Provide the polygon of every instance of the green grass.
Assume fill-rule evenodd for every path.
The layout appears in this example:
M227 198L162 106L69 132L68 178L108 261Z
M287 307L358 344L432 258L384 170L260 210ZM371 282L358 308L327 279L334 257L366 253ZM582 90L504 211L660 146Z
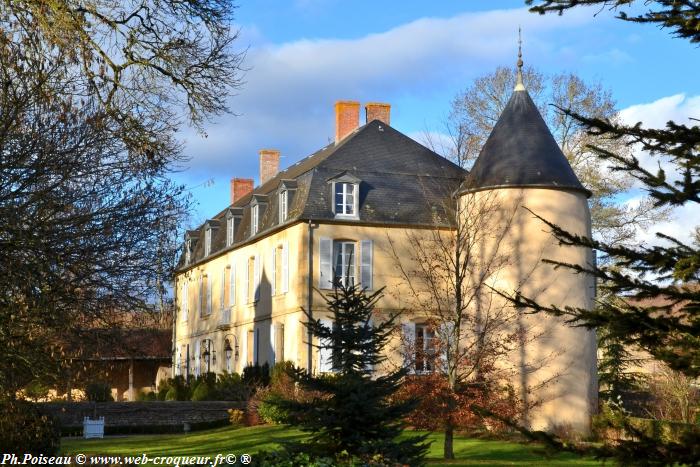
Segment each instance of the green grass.
M99 440L64 439L62 443L62 453L70 454L140 455L144 453L150 456L168 456L199 455L214 456L219 453L226 454L230 453L237 454L247 453L253 455L258 451L275 449L280 442L302 439L304 435L298 431L284 426L259 426L234 429L229 427L187 434L167 435L138 435L106 438ZM594 460L577 457L572 454L559 454L553 457L546 457L542 449L536 445L461 437L456 437L454 447L457 460L448 462L441 459L443 438L440 433L431 433L429 439L432 443L428 456L428 465L433 466L500 466L507 465L530 466L597 466L602 464Z

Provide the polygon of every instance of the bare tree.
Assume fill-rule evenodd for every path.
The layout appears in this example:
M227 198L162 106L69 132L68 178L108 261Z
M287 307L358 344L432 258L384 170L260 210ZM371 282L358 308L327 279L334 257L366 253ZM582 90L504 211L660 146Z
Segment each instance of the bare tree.
M184 160L176 132L185 124L200 129L209 117L228 111L227 98L241 83L243 53L232 50L238 34L232 26L234 4L229 0L207 0L194 2L137 0L97 2L20 0L0 2L0 211L3 221L0 227L0 383L0 399L11 399L28 380L58 375L66 349L81 329L113 325L123 312L150 312L160 306L161 314L169 309L164 293L174 265L180 220L189 206L184 190L170 181L167 175Z
M593 234L609 243L615 244L633 240L638 231L668 216L669 210L653 206L653 202L644 196L633 203L625 203L626 199L632 197L631 192L635 179L627 173L611 170L608 163L595 156L587 145L594 144L612 152L630 154L631 150L624 139L604 138L588 133L578 120L560 110L565 109L578 114L620 122L618 111L610 92L600 84L588 84L573 73L548 76L531 67L524 67L523 82L561 149L584 186L592 192L591 205ZM427 133L426 138L428 145L464 168L469 168L476 158L512 94L517 79L513 68L499 67L493 72L477 78L466 89L455 96L442 130L448 137L441 140Z

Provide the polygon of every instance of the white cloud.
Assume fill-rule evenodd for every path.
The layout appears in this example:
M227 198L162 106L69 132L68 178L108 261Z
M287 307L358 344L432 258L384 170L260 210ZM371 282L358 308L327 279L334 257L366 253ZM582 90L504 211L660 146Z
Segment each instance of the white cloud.
M562 17L533 15L525 9L514 9L462 14L451 18L423 18L386 31L351 40L328 39L302 40L278 45L262 43L260 32L251 26L243 30L244 39L248 29L257 42L248 52L246 84L239 94L231 99L230 106L240 116L224 118L207 128L208 138L204 139L192 132L185 133L186 151L191 157L191 177L214 173L223 178L257 174L257 149L265 147L278 147L286 157L281 164L287 166L326 144L333 133L332 103L339 98L396 102L405 98L429 98L431 91L448 83L457 91L458 85L501 64L514 62L516 26L523 25L526 59L541 65L558 60L567 51L554 49L554 37L585 29L576 27L594 20L588 10L576 11Z
M663 128L669 120L678 123L691 123L690 118L695 118L700 117L700 96L687 96L683 93L670 96L661 98L653 102L636 105L631 106L622 110L620 114L624 122L631 125L641 121L643 126L651 128Z
M694 125L698 123L690 120L692 118L700 117L700 96L688 96L683 93L665 97L652 102L631 106L622 110L620 114L624 123L631 125L641 122L644 127L651 128L663 128L668 121ZM673 210L671 219L654 225L650 229L640 230L638 234L640 240L650 244L658 244L662 241L655 236L656 232L662 232L686 242L690 241L694 227L700 224L700 206L696 203L688 203ZM676 166L665 159L644 152L638 151L637 156L644 167L656 171L660 162L669 180L674 181L680 178L681 174L675 172ZM634 203L639 201L636 197L627 202Z

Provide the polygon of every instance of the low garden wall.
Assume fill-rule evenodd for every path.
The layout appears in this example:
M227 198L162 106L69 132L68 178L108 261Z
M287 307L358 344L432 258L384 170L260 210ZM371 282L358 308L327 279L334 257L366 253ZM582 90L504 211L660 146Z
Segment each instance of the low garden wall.
M145 401L143 402L103 402L99 403L89 402L63 402L41 403L37 405L42 412L57 419L60 423L63 435L82 435L83 418L87 416L92 418L105 417L105 434L140 433L168 433L209 428L226 425L229 419L228 409L246 410L246 402L210 401L165 401Z

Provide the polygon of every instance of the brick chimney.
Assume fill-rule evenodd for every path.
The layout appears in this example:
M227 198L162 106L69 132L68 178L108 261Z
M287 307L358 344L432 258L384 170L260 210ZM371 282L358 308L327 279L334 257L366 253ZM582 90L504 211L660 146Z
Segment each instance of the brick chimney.
M335 104L335 119L336 123L335 140L336 144L339 142L359 127L359 117L360 103L357 101L337 101Z
M263 149L259 151L260 163L260 183L261 185L275 176L279 170L280 151L272 149Z
M238 178L232 178L230 184L230 190L231 204L237 201L252 191L254 187L254 179Z
M370 102L365 104L366 118L366 123L369 123L375 119L380 121L386 124L386 125L390 125L390 113L391 105L387 103Z

